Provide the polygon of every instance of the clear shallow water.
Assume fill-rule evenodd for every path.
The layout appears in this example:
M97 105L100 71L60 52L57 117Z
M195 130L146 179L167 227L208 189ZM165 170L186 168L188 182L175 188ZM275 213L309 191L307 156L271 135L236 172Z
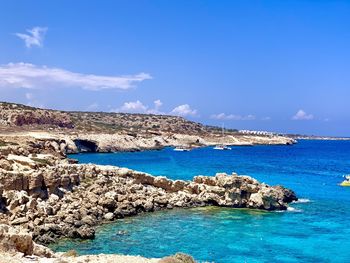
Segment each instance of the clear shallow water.
M101 253L116 253L140 255L148 257L161 257L180 251L191 254L198 260L223 262L350 262L350 189L338 186L342 179L342 175L350 172L350 141L302 141L292 147L280 146L235 147L230 151L217 151L210 148L196 149L190 152L176 152L169 148L163 150L132 153L98 154L81 154L71 156L83 163L89 162L122 166L159 175L164 175L170 178L190 180L196 174L213 175L217 172L234 172L250 175L269 184L282 184L295 190L299 197L310 200L310 202L292 204L292 211L280 212L270 212L217 208L180 209L146 214L131 218L123 219L99 228L95 240L90 241L64 240L53 246L54 249L61 251L74 248L81 254Z

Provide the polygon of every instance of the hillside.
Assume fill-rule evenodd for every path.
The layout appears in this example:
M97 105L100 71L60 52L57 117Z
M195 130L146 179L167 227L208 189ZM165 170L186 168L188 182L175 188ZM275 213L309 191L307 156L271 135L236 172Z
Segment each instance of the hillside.
M11 103L1 102L0 105L0 125L5 126L11 127L22 126L34 126L32 127L40 126L48 126L64 128L73 128L74 124L70 118L69 114L63 112L50 110L40 109L19 104L15 104Z
M117 113L95 112L69 112L45 109L40 109L19 104L0 102L0 125L9 129L19 127L28 130L33 129L37 130L56 129L68 129L69 131L92 132L115 133L115 132L148 133L166 132L173 133L198 134L206 133L206 127L202 124L187 120L181 117L166 115L140 114ZM210 130L215 131L212 127Z

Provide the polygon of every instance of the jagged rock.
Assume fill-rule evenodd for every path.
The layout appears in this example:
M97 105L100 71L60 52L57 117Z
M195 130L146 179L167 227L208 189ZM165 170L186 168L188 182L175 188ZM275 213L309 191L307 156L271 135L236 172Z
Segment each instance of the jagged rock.
M0 252L5 253L23 253L25 256L29 255L33 255L41 257L45 257L49 258L54 256L54 253L48 248L41 245L35 243L32 239L32 235L20 228L15 228L4 224L0 224Z
M26 223L29 221L28 218L24 217L20 217L22 218L17 218L10 223L13 225L18 225Z
M60 237L93 238L95 233L93 227L102 222L146 212L177 207L193 207L210 205L230 207L255 208L269 210L282 210L287 208L287 204L296 199L294 192L279 186L273 187L263 184L248 176L229 175L221 173L217 174L213 177L207 176L196 176L193 181L171 180L165 177L158 177L124 168L86 164L71 164L60 150L69 148L72 142L68 137L65 140L49 137L39 139L22 147L14 146L7 153L13 155L11 160L12 170L8 171L0 168L0 184L3 193L0 197L0 207L9 223L20 225L32 230L34 240L46 244L52 242ZM24 161L32 163L36 165L24 165ZM31 154L23 157L18 154ZM46 165L37 165L42 162ZM175 137L179 141L180 137Z
M179 180L174 181L164 177L157 177L123 168L108 166L70 164L66 163L59 163L55 166L40 167L36 174L28 177L30 188L38 189L47 195L41 195L41 199L30 190L19 192L15 190L6 191L5 195L9 203L8 209L19 209L25 215L30 208L29 217L24 217L20 214L13 214L12 224L27 224L27 218L41 218L43 220L35 219L33 224L34 230L34 238L41 242L49 242L61 236L88 238L92 238L94 234L93 226L104 220L109 220L134 215L141 212L163 209L170 209L174 207L191 207L209 205L232 207L258 208L267 210L286 209L288 203L297 198L293 192L282 187L272 187L262 184L248 176L218 174L214 177L202 176L195 177L193 183ZM15 187L7 184L9 189L21 187ZM27 175L21 174L22 181ZM76 185L78 186L71 192ZM41 201L32 201L37 199ZM82 183L79 187L80 180ZM23 181L20 185L24 185Z
M32 238L30 234L19 229L16 229L7 225L0 224L0 250L3 252L20 252L24 254L25 255L32 255L34 246L33 243Z
M85 226L80 227L77 231L78 235L79 238L84 239L91 239L95 237L95 230L93 228Z
M52 250L42 245L38 244L37 245L34 241L33 246L33 254L39 257L50 258L55 257L55 255Z

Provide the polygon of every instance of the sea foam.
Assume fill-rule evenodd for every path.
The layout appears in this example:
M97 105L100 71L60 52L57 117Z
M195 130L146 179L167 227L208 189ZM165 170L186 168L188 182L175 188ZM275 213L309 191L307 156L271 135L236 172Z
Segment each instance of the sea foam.
M287 210L289 212L294 212L298 213L303 212L303 210L292 207L288 207Z
M307 203L311 202L311 200L306 198L301 198L296 201L293 201L293 203Z

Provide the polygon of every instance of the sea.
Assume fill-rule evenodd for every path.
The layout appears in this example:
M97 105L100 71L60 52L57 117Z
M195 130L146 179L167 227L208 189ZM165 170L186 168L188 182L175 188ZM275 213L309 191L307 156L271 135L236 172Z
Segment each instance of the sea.
M74 248L79 254L92 254L109 253L135 255L154 258L159 258L179 252L190 254L199 262L350 262L350 187L343 187L339 185L343 180L343 175L350 173L350 141L300 140L297 144L290 146L232 146L232 150L228 151L215 150L211 147L200 148L187 152L176 152L171 147L156 151L77 154L69 157L78 159L80 163L89 163L121 166L174 179L190 180L197 175L214 175L219 172L235 173L251 176L270 185L280 184L294 190L299 198L297 202L291 204L287 211L279 212L269 212L250 209L239 209L212 207L185 209L176 209L144 214L115 221L97 228L95 239L86 241L66 239L50 246L56 251L66 251Z

